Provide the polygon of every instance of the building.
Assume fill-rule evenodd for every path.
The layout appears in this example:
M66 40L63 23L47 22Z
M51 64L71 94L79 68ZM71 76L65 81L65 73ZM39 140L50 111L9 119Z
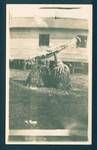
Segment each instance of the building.
M10 26L9 24L10 30L10 59L14 59L21 60L29 59L35 57L35 56L45 54L47 49L49 49L68 43L69 46L63 50L63 51L58 54L58 58L65 62L66 63L75 63L73 64L83 63L87 64L88 62L88 51L87 47L88 27L88 22L86 19L66 18L58 18L50 17L46 18L22 17L12 17L10 20ZM73 39L77 39L72 41L74 42L69 42Z

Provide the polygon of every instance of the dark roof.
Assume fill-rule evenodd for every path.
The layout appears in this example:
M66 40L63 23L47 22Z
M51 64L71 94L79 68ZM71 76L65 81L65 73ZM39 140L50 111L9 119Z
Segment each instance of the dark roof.
M59 28L74 29L79 29L88 30L88 21L86 19L82 19L68 18L41 18L25 17L13 17L15 18L11 18L10 24L10 28Z

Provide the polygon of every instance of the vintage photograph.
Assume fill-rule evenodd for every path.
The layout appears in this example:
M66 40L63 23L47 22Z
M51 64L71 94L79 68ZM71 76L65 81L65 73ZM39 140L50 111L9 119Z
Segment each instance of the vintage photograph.
M5 140L6 144L83 144L92 144L92 5L66 4L6 4L6 107L6 115L5 119L6 123L6 138Z

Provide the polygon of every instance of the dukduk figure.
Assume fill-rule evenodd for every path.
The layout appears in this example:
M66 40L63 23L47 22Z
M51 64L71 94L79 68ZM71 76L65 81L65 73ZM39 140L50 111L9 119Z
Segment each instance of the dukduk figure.
M30 88L30 86L34 87L32 86L43 87L48 87L60 89L64 90L69 92L71 88L70 75L70 70L68 66L61 61L58 61L57 56L56 54L60 51L53 51L55 52L51 52L46 55L36 57L35 59L35 63L34 63L31 71L28 76L26 80L26 86L27 84ZM52 57L53 55L54 59L53 61L47 59L50 57Z

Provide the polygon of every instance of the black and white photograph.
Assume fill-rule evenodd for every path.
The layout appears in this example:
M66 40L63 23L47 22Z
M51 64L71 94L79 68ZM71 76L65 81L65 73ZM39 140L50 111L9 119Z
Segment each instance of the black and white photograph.
M92 5L90 4L67 4L6 4L6 104L5 131L6 129L5 142L7 144L65 144L63 145L69 144L82 145L87 144L92 144Z

